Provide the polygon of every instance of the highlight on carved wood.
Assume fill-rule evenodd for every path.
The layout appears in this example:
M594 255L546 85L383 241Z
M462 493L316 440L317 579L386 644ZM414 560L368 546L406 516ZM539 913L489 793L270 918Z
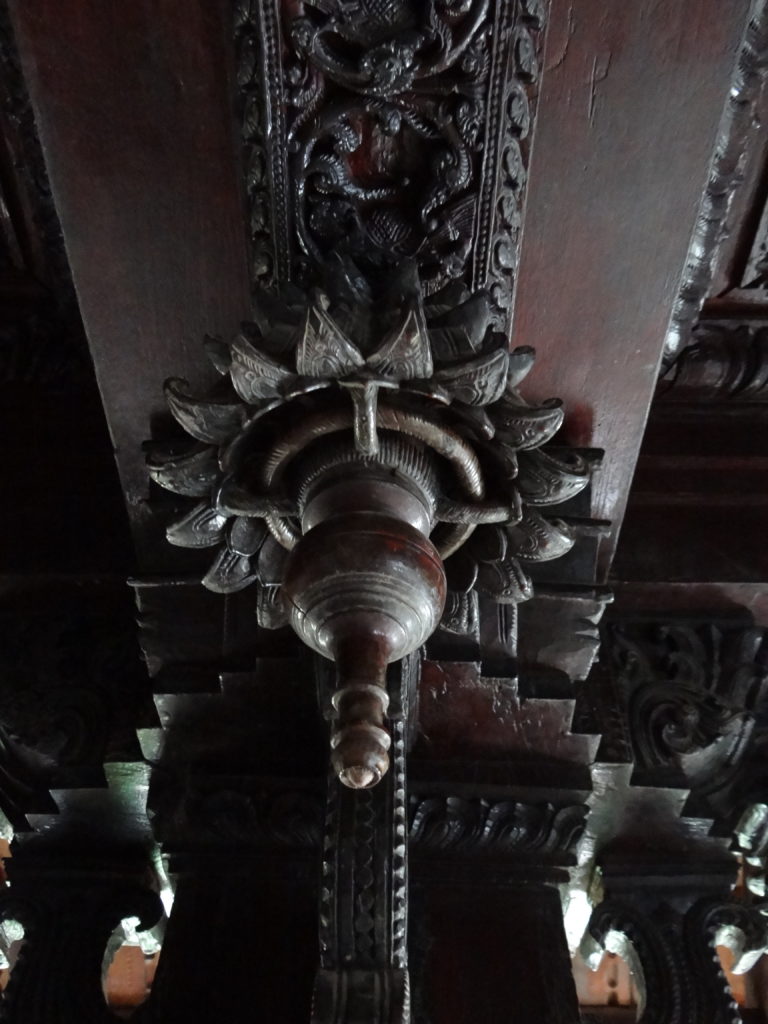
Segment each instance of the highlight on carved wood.
M229 343L209 337L205 349L223 380L203 399L187 394L185 381L170 379L164 388L171 414L194 440L151 447L148 471L158 485L197 502L166 530L170 544L216 550L203 585L224 595L254 585L259 625L270 629L289 623L309 647L339 664L332 760L342 781L356 789L375 784L388 768L386 666L420 648L440 624L448 591L460 596L475 591L505 605L527 600L534 590L525 566L565 555L576 541L566 521L545 511L575 496L589 484L596 454L547 447L564 420L559 400L529 406L518 390L535 357L529 347L508 351L505 336L495 330L489 293L453 284L426 299L413 263L372 282L347 258L329 260L324 286L307 293L288 285L279 299L265 292L255 298L254 319Z

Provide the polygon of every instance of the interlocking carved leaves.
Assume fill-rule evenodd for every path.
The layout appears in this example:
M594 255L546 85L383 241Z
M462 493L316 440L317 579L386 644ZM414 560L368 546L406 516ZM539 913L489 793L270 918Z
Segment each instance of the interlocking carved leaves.
M275 4L241 0L237 10L240 102L255 281L268 287L295 275L312 278L333 253L344 252L372 273L410 259L417 261L425 294L432 294L452 280L490 289L499 325L511 311L538 66L539 31L544 21L544 4L536 0L519 3L488 0L310 0L291 5L281 22Z

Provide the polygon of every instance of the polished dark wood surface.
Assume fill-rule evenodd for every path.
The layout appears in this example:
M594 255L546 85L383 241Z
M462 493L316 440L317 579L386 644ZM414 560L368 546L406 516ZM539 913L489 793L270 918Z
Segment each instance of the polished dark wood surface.
M99 3L12 3L13 20L83 318L106 411L141 567L160 569L165 549L155 550L143 527L148 489L141 448L155 417L165 415L161 382L175 372L195 383L208 371L200 355L203 335L233 332L249 311L248 278L241 192L238 179L228 76L230 46L228 4L220 3L142 3L125 10Z
M707 180L710 160L744 28L745 4L740 0L668 3L662 8L649 0L628 4L555 0L551 13L536 140L534 144L514 330L515 342L535 346L539 357L530 381L536 397L561 394L569 411L565 430L572 442L605 447L607 454L595 491L595 515L612 521L612 532L602 548L602 571L606 572L613 555L657 377L666 332L697 214L697 200Z

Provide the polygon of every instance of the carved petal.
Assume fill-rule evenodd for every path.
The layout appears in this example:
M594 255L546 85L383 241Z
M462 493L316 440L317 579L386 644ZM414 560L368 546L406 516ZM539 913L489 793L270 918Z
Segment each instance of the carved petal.
M231 365L231 354L229 346L219 337L206 335L204 342L204 348L209 360L214 367L220 374L225 375L229 374Z
M296 358L297 372L303 376L329 378L344 376L363 366L365 361L359 350L345 335L339 326L327 312L315 303L307 309Z
M270 535L264 541L258 556L258 571L261 582L266 585L271 584L278 585L282 583L285 566L289 553Z
M251 571L250 558L239 554L224 546L219 552L213 564L202 580L203 585L208 589L217 593L227 594L237 592L248 586L258 578Z
M180 519L168 526L166 530L167 540L174 545L187 548L201 548L214 546L221 541L228 518L210 506L207 501L199 504L190 512Z
M531 581L515 558L508 557L501 561L483 563L479 569L477 585L476 589L501 604L519 603L529 599L533 594L533 586Z
M536 448L550 440L561 426L564 418L561 400L553 399L538 407L532 407L515 402L507 395L494 405L491 414L497 429L497 434L502 441L516 449L525 449Z
M259 626L266 629L277 629L288 624L289 618L282 601L281 588L276 585L266 584L258 584L256 612L257 621Z
M449 590L446 597L446 602L440 626L443 630L458 635L473 636L479 627L478 617L477 594L472 590L466 593L453 592Z
M469 342L466 329L462 326L454 327L429 327L430 347L435 359L439 363L451 363L461 359L470 357L475 353Z
M430 318L429 324L434 340L439 347L435 354L441 359L455 358L480 351L488 329L491 323L491 307L488 293L480 292L473 295L459 305L441 315Z
M533 366L535 359L535 350L529 346L521 346L512 350L509 354L509 366L507 382L508 389L517 387L527 375Z
M228 531L227 542L229 549L238 554L250 558L258 552L268 533L267 528L263 520L256 520L248 518L237 517L232 522Z
M369 367L384 376L397 380L427 379L432 376L433 366L429 339L423 312L420 306L414 305L409 311L402 323L386 335L380 347L366 362Z
M532 508L525 507L523 519L517 524L506 529L512 549L519 558L529 561L549 561L560 557L570 551L575 542L575 538L567 524L560 519L547 520Z
M435 379L453 395L454 399L469 405L487 405L497 401L503 394L506 382L508 362L506 349L498 349L465 363L440 370L435 374Z
M166 489L178 494L193 497L202 497L207 495L216 480L218 472L217 452L213 447L198 444L182 453L164 454L156 450L149 455L147 462L149 475L153 481Z
M534 505L543 505L556 504L566 500L581 492L589 483L591 475L591 467L587 459L575 452L569 453L567 461L540 450L519 453L519 471L517 483L525 502Z
M164 390L167 403L176 421L192 436L201 441L212 444L220 444L230 439L241 427L245 419L246 411L242 403L233 397L219 400L211 398L203 399L196 399L186 393L187 382L177 378L172 378L165 382Z
M255 348L244 335L240 334L232 341L230 348L232 356L231 377L234 388L243 400L250 404L257 404L265 400L278 397L280 393L280 383L291 375L289 371L269 356Z

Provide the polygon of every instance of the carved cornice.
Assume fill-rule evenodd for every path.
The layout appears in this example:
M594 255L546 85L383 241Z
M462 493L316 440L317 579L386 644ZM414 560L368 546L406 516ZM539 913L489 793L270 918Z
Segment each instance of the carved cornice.
M760 119L755 116L755 106L765 83L768 58L768 1L753 0L750 17L739 54L736 68L720 124L707 185L701 202L678 297L675 303L665 345L666 359L672 360L689 341L690 334L710 287L718 246L728 226L728 217L732 199L742 180L742 171L748 145L760 130Z
M566 863L574 858L576 847L583 833L588 808L584 805L556 806L550 803L528 804L510 800L490 800L449 796L412 796L410 804L410 840L414 850L420 855L438 855L465 856L484 855L513 858L533 856L551 863L554 859Z

